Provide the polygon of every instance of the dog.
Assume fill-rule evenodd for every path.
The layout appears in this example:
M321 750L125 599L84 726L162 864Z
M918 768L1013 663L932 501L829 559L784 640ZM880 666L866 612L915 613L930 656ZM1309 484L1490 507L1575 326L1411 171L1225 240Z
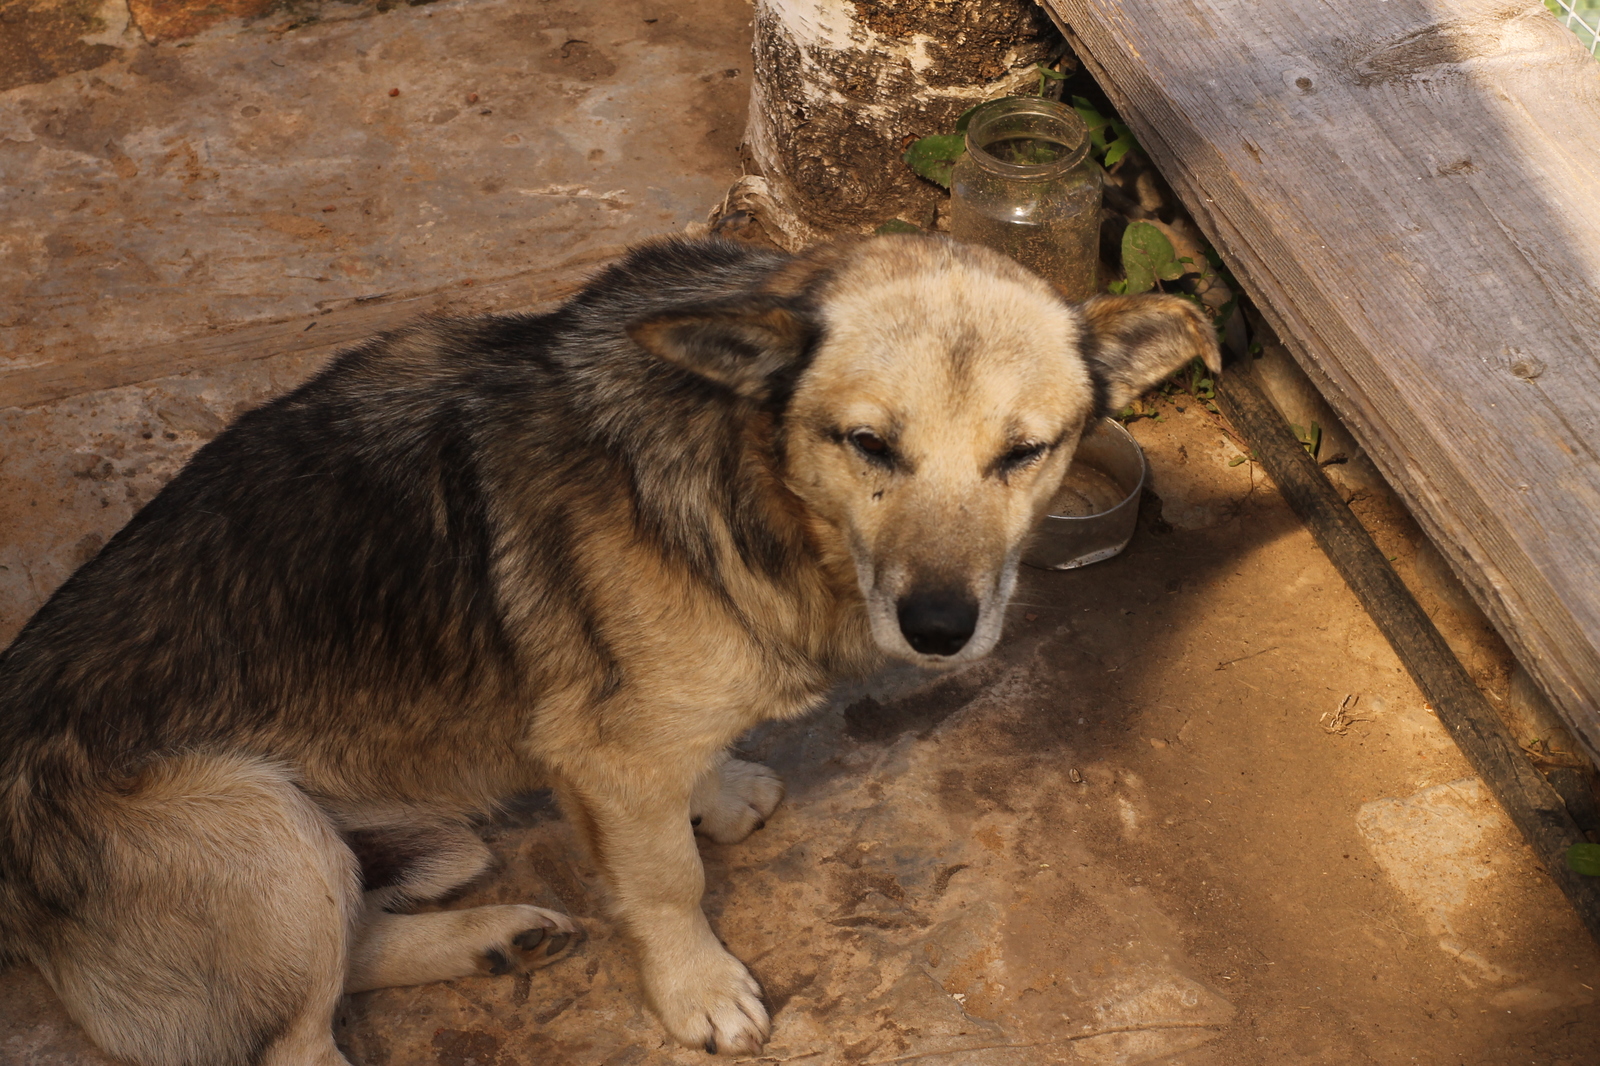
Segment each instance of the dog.
M36 965L86 1032L106 1052L144 1066L343 1065L330 1025L341 993L539 967L571 951L582 930L565 915L520 904L408 915L483 872L489 858L469 819L518 793L552 787L606 880L611 911L634 944L650 1004L672 1038L714 1053L755 1053L771 1025L756 980L719 942L700 909L704 877L692 834L736 843L771 816L783 789L770 769L728 757L729 744L755 724L806 713L838 682L894 659L942 667L983 657L999 640L1022 546L1062 479L1084 427L1198 356L1219 370L1215 330L1192 303L1173 296L1098 297L1078 306L1000 254L934 237L890 236L824 246L793 257L723 241L669 241L636 249L553 313L423 321L344 353L304 386L241 417L207 446L35 615L0 659L0 950Z

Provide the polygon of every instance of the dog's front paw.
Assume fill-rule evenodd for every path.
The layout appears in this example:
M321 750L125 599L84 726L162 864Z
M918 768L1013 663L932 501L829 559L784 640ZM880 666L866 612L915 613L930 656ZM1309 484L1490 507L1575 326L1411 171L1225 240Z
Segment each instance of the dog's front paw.
M719 947L705 955L697 966L647 968L645 979L650 998L668 1032L681 1043L715 1054L757 1054L770 1032L770 1020L761 999L761 988L743 964Z
M722 844L738 843L763 826L782 798L783 786L780 778L766 766L730 758L708 774L696 789L691 800L691 816L696 832Z

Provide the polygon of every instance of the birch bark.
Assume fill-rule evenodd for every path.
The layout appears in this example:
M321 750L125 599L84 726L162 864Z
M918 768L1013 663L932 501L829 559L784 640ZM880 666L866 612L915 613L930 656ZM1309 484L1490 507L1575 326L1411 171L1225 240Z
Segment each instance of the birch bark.
M794 249L832 232L865 232L894 217L924 223L938 192L912 174L901 159L905 146L917 137L951 131L959 114L980 101L1032 89L1034 64L1054 59L1064 47L1047 15L1029 0L755 0L753 89L745 145L747 176L732 189L720 212L750 211L776 241Z

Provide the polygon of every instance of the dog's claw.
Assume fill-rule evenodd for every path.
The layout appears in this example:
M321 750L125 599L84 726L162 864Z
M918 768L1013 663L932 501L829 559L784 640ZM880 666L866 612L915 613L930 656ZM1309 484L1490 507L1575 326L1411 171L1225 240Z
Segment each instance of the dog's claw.
M550 938L545 954L548 956L553 956L559 953L566 948L570 938L567 933L561 932Z
M523 931L513 938L513 942L516 946L525 951L530 951L537 947L546 937L548 931L542 928L533 928Z

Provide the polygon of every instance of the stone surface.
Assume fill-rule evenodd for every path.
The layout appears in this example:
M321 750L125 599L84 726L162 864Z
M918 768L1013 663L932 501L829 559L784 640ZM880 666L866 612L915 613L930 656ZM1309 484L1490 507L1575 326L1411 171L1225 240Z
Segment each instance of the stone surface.
M172 0L128 0L128 7L133 21L144 38L152 43L174 41L192 37L218 24L234 19L248 20L260 17L281 4L281 0Z
M212 31L180 47L132 43L105 67L6 92L0 112L0 405L4 405L4 371L152 344L201 332L306 315L354 301L484 283L678 229L703 217L737 173L736 148L748 86L747 12L741 5L624 0L606 5L523 4L509 0L450 0L369 17L337 19L344 5L327 4L323 21L286 33L263 24Z
M120 0L29 0L0 0L0 92L20 85L43 82L71 72L92 69L112 60L117 53L115 43L128 28L127 6Z
M1512 981L1517 976L1481 953L1464 947L1459 933L1476 912L1496 911L1499 900L1484 898L1495 882L1495 863L1514 861L1515 832L1480 780L1469 778L1428 787L1410 796L1370 801L1359 810L1356 822L1370 850L1395 887L1410 900L1444 950L1478 972L1472 976L1494 983ZM1478 918L1493 927L1499 919L1482 913Z

